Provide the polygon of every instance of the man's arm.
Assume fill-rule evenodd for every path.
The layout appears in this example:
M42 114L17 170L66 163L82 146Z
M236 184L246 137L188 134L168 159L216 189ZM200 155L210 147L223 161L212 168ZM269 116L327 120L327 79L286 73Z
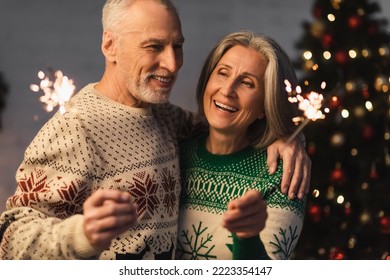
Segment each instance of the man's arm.
M24 160L18 169L16 175L17 187L15 193L7 201L7 210L2 215L1 220L8 220L7 227L4 231L0 249L0 259L79 259L96 257L101 253L90 244L84 231L83 201L90 195L94 183L84 175L88 170L79 168L78 172L73 172L71 162L76 162L81 151L91 150L87 143L78 123L73 117L59 116L50 120L40 131L26 150ZM78 133L66 134L67 129Z
M186 140L194 137L204 132L208 131L208 127L205 121L200 118L198 114L184 109L176 105L170 103L166 103L165 105L171 117L172 123L171 122L172 128L173 133L179 141Z
M277 140L267 148L267 165L268 165L270 174L273 174L277 168L279 159L283 159L283 173L281 189L284 194L288 194L289 199L293 199L297 197L302 200L309 191L310 187L311 169L311 161L305 149L304 145L300 139L296 138L291 143L287 143L283 140Z
M26 150L24 160L16 172L17 187L15 193L7 201L7 210L1 215L1 220L9 221L3 235L0 248L0 259L76 259L89 258L100 254L89 243L83 229L84 219L82 214L82 203L91 192L92 182L88 180L79 172L67 172L67 168L71 171L71 166L64 163L73 161L79 150L76 143L83 145L83 141L74 141L76 136L83 138L82 134L65 135L61 131L68 131L65 129L68 125L72 131L80 131L75 122L61 116L60 121L50 120L40 131ZM59 149L64 152L59 154Z

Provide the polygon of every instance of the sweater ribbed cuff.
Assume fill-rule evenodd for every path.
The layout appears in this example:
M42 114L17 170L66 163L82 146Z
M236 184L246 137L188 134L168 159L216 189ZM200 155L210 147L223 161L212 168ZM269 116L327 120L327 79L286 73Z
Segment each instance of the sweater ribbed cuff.
M264 245L259 236L256 236L248 238L239 238L233 233L233 260L261 260L270 259L266 252Z
M67 223L70 223L64 228L66 229L63 236L67 241L66 243L70 244L70 247L77 259L94 259L98 257L101 252L93 247L89 242L84 232L83 226L84 218L82 215L75 215L67 219Z

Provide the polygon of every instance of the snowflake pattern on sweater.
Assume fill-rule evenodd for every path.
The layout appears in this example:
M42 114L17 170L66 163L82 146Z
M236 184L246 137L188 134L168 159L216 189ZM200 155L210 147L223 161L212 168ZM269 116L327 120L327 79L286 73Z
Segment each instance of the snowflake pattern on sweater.
M302 229L305 210L306 200L290 200L280 191L281 175L281 162L277 171L274 175L269 175L266 160L266 151L248 147L241 151L228 155L214 155L208 152L205 147L207 134L183 143L180 147L180 151L183 186L181 196L178 241L176 256L179 259L232 259L234 254L233 248L234 240L239 244L237 248L243 253L240 257L249 258L255 255L262 259L286 259L290 258L299 238ZM221 226L222 215L227 209L228 202L242 196L249 188L254 188L259 190L267 204L268 217L265 228L260 234L260 242L257 237L257 243L236 240L233 235ZM259 250L255 254L244 250ZM245 244L246 248L238 247Z
M16 174L17 188L14 195L7 200L7 211L2 214L0 224L7 224L7 228L1 232L3 236L0 251L0 259L84 259L88 258L107 259L172 259L176 243L180 186L180 175L178 155L178 139L189 135L190 128L198 123L192 114L168 103L152 106L148 108L131 108L109 99L94 89L94 84L89 84L73 97L64 115L57 113L44 125L25 152L25 157ZM122 190L130 193L139 206L139 217L137 225L113 240L110 248L102 252L96 251L88 242L82 228L82 206L87 197L100 188Z

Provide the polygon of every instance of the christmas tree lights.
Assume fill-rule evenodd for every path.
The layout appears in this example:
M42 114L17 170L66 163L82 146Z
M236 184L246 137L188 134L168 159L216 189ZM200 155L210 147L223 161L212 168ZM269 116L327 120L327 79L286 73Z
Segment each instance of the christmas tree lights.
M312 173L311 177L313 193L308 197L308 211L299 245L295 257L299 259L388 259L390 254L390 81L390 36L386 29L387 21L379 17L380 7L375 1L363 0L315 0L313 6L313 20L303 22L303 35L297 43L297 48L301 51L301 55L295 62L302 80L299 84L308 85L312 88L324 81L330 91L322 91L329 112L324 121L315 124L309 123L305 130L308 152L312 160Z

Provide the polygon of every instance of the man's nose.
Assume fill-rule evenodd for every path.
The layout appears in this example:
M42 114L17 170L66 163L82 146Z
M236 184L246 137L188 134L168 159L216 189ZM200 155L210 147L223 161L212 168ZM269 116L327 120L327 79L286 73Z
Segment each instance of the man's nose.
M173 48L166 48L162 54L161 55L161 59L160 66L165 69L166 69L172 73L174 73L178 72L181 67L183 63L183 55L181 50L177 50Z

